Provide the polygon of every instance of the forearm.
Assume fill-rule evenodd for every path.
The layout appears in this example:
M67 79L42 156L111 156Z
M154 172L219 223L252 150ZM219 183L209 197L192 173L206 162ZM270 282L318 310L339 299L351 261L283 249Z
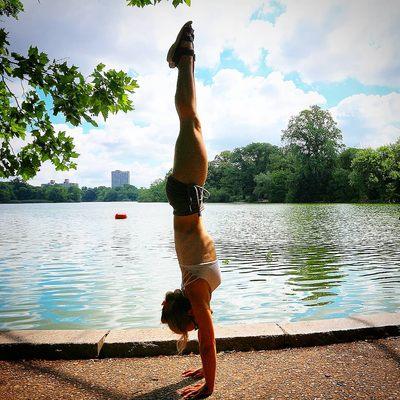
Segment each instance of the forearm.
M199 342L199 349L203 367L203 371L205 380L207 387L212 392L214 389L216 370L216 346L214 340L213 344L203 345Z

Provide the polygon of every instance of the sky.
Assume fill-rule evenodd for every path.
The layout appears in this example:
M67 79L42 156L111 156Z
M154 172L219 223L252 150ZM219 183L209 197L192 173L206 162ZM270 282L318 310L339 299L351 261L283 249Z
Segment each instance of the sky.
M110 186L112 169L130 170L131 185L147 187L156 179L164 176L172 166L174 146L179 127L174 105L177 70L167 67L166 54L182 24L191 19L195 30L196 78L198 109L209 158L213 159L218 153L255 142L268 142L280 146L281 131L286 128L289 118L314 104L330 111L342 132L344 145L354 147L375 147L393 142L400 137L400 12L400 2L396 0L281 0L192 0L191 8L181 4L176 10L169 1L142 9L126 6L125 0L24 0L25 12L21 13L18 21L5 19L12 50L25 53L30 45L35 45L53 59L64 59L77 66L86 77L100 61L108 68L122 69L137 79L140 87L132 97L135 109L128 113L119 113L106 120L99 119L98 129L86 123L79 127L71 127L59 116L51 118L57 129L64 130L73 137L79 156L77 170L57 173L47 161L30 184L38 185L53 179L60 182L67 178L81 186Z

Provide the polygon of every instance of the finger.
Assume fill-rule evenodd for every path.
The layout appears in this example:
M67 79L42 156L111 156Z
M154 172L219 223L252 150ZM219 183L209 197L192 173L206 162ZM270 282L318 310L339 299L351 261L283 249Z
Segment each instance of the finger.
M183 396L184 399L186 399L190 397L192 392L192 391L185 393Z
M195 392L191 392L187 394L184 396L184 398L185 400L187 399L191 399L195 398L193 397Z
M194 389L190 386L189 387L185 387L187 388L180 389L179 393L182 395L185 395Z
M198 389L196 389L187 394L186 397L184 397L185 400L188 399L192 400L194 399L198 399L202 397L201 394L202 391Z

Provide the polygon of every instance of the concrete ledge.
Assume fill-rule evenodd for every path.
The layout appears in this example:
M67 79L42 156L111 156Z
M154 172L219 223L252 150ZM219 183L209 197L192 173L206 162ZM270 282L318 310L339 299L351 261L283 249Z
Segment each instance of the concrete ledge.
M106 335L110 331L106 330L21 330L19 331L0 331L0 359L17 359L32 358L55 359L88 359L98 357Z
M240 324L228 326L216 326L215 331L217 347L217 351L229 351L233 350L240 351L245 351L267 349L275 349L284 347L285 336L284 333L276 323L259 323L257 324Z
M400 335L400 313L378 313L380 314L362 315L355 314L345 318L340 318L309 321L302 321L278 324L285 333L285 344L287 347L314 346L353 341L371 338L376 338Z
M135 357L177 354L176 342L180 335L173 334L166 328L145 329L115 330L110 332L105 339L104 344L100 353L100 357ZM284 334L280 328L274 323L265 323L263 324L247 324L227 326L215 326L215 332L217 347L217 351L226 351L230 350L243 351L282 348L284 343ZM192 339L189 341L185 353L198 353L198 347L196 338L196 333L191 332Z
M16 359L31 358L54 359L79 359L113 357L136 357L177 354L176 345L177 336L165 328L118 330L51 330L0 331L0 359ZM367 339L373 339L390 336L400 336L400 313L385 313L369 314L371 315L352 315L345 318L279 323L273 323L226 325L220 325L215 327L217 351L228 351L232 350L241 351L271 349L290 347L313 346ZM186 352L198 352L197 340L190 340ZM191 337L196 337L196 333L192 333Z
M176 341L179 336L174 334L165 328L152 328L148 329L112 330L106 337L99 356L103 358L116 357L136 357L147 356L166 355L177 354Z

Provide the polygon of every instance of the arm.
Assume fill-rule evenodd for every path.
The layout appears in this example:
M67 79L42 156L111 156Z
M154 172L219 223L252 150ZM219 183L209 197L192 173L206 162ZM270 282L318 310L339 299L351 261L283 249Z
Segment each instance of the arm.
M203 372L205 380L206 385L211 394L214 389L216 370L216 347L213 327L211 318L211 314L209 310L208 311L210 322L210 329L204 330L199 327L198 336L199 346L199 350L202 362L203 368Z
M216 370L216 347L214 330L211 313L209 306L210 300L210 294L208 285L206 281L199 279L187 288L187 294L192 306L193 314L199 329L198 334L199 346L199 350L202 362L205 381L207 388L207 392L212 393L214 389Z

